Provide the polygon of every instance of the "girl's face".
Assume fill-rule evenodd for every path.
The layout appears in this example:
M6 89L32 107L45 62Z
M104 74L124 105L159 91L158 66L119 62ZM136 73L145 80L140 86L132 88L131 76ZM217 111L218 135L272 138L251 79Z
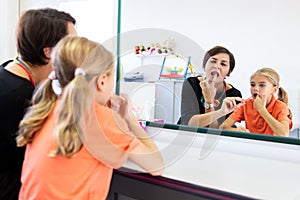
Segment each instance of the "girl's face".
M205 68L206 77L208 81L210 81L214 79L217 82L223 82L225 78L229 73L230 67L230 59L228 54L224 53L220 53L210 57L207 62Z
M277 87L276 87L270 82L268 78L262 75L254 75L251 80L250 82L251 90L251 94L254 100L257 96L258 96L263 99L266 99L267 104L271 101L272 95L274 95L277 90Z

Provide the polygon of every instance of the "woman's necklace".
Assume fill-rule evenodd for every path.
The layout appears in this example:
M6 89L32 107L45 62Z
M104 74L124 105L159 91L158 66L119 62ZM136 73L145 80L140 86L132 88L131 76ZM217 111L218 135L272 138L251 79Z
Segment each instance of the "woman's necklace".
M216 99L214 99L214 106L215 108L219 107L220 103L221 105L221 100L224 95L226 92L226 84L224 81L223 90L223 91L220 96Z
M18 57L16 57L14 61L15 61L15 63L23 69L27 74L30 80L34 87L35 88L36 88L36 84L37 86L35 79L33 78L33 74L29 67L27 63Z

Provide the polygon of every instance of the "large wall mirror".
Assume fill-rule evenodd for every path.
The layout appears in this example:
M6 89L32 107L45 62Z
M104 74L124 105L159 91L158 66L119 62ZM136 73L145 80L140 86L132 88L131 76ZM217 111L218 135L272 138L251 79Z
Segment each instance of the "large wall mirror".
M162 66L165 61L172 62L172 59L179 59L183 64L192 61L194 72L202 73L201 64L204 52L217 45L225 46L234 54L236 61L236 66L232 74L225 80L240 90L244 98L250 97L250 75L259 68L266 67L273 67L280 75L281 81L280 85L289 93L289 105L293 113L293 129L297 130L300 125L300 115L299 110L300 94L298 61L300 49L300 12L300 2L293 0L267 0L263 1L255 0L248 0L244 1L234 0L220 1L188 0L176 2L172 0L157 0L147 1L131 0L129 1L121 1L120 10L120 61L121 79L119 83L121 93L126 93L132 98L135 111L138 117L147 120L162 120L166 123L175 124L180 116L180 104L182 80L173 80L159 79L162 71ZM160 55L150 55L146 50L142 55L136 54L136 48L144 48L148 51L152 47L167 47L167 52L162 51ZM166 54L175 52L180 56L164 60Z

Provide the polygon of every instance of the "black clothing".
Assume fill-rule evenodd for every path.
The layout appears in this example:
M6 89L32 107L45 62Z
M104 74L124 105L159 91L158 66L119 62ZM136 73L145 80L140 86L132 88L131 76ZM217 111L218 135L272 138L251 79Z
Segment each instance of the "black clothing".
M24 78L18 76L4 69L3 64L0 68L0 157L1 161L0 168L0 199L18 199L18 195L21 184L20 179L23 160L24 159L25 147L17 147L15 139L18 128L19 123L22 119L24 115L26 107L28 106L32 96L34 89L34 87L30 81ZM8 65L8 62L4 63Z
M181 116L180 123L184 125L187 125L190 119L193 115L201 114L205 114L205 109L203 104L204 102L203 93L202 95L202 90L199 84L200 82L197 77L189 77L189 78L185 80L182 87L181 108ZM226 89L225 95L223 94L220 98L220 105L216 108L215 109L217 110L221 108L222 102L225 97L242 97L241 92L235 88L231 85L230 84L231 88L227 90ZM231 113L227 115L226 114L226 118L222 117L218 119L219 125L228 117Z

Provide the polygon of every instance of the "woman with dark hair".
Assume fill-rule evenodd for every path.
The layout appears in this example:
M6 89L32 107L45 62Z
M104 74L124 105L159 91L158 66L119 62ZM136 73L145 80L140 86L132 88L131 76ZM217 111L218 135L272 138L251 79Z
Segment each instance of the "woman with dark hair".
M236 107L238 101L242 101L242 96L240 91L229 84L225 82L225 78L231 74L235 66L235 60L233 54L225 48L221 46L216 46L205 53L202 66L205 72L205 77L190 77L184 81L182 89L181 114L181 124L186 125L204 127L208 126L216 129Z
M61 39L65 36L71 34L76 34L74 26L76 22L74 18L69 14L55 9L46 8L42 9L29 10L24 13L19 20L17 28L17 49L18 55L15 60L4 62L6 63L0 66L0 143L0 155L1 159L0 174L0 199L18 199L18 195L21 184L20 180L22 164L23 163L25 148L16 147L15 139L19 123L23 117L26 108L29 104L33 93L38 84L43 80L47 78L52 69L52 65L50 61L51 50L57 43Z

